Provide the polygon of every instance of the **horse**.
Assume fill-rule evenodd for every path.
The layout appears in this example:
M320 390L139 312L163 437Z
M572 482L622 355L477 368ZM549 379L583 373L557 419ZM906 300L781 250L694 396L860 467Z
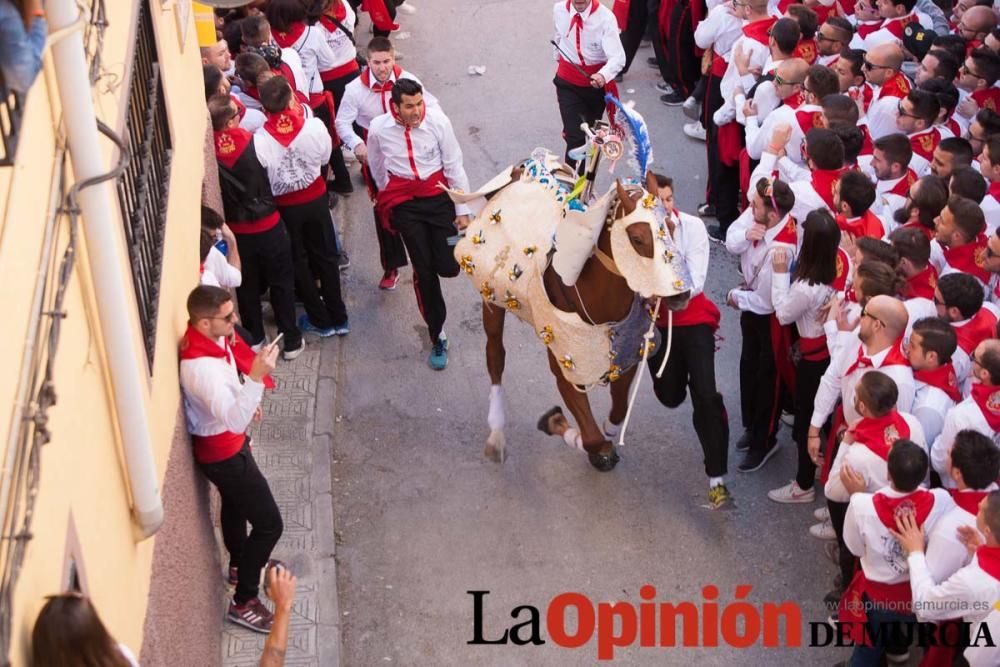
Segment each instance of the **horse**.
M501 464L506 456L506 409L502 386L506 354L503 337L508 310L535 328L540 341L548 347L548 364L562 399L578 425L578 431L570 426L558 405L541 416L538 427L549 435L561 435L567 443L586 452L590 463L600 471L611 471L620 459L608 435L613 437L626 417L629 390L640 364L653 347L646 331L653 331L646 300L658 296L671 311L685 308L690 297L690 281L673 240L668 217L658 199L655 177L647 172L645 188L635 184L627 187L617 180L607 194L588 205L568 201L566 188L559 185L560 175L570 173L565 165L550 171L532 159L498 177L473 196L451 193L455 201L469 201L478 194L487 202L454 250L457 261L480 287L487 368L491 383L488 423L490 430L483 455ZM587 391L600 385L610 385L612 405L604 430L595 421ZM537 200L538 215L523 211L525 199ZM533 184L555 197L554 204L528 188ZM558 342L568 344L579 338L579 348L559 348ZM519 228L529 239L514 238ZM535 275L527 285L520 280Z

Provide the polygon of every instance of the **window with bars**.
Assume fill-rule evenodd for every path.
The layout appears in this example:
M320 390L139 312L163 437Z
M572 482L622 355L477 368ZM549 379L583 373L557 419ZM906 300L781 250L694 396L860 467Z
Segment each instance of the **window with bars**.
M24 97L15 93L7 88L1 75L0 78L0 166L10 166L14 164L18 136L20 132L23 109Z
M155 349L155 339L160 289L172 146L165 106L154 31L148 0L138 3L136 39L128 90L125 136L131 159L127 168L118 180L118 193L123 216L125 234L148 364L152 368Z

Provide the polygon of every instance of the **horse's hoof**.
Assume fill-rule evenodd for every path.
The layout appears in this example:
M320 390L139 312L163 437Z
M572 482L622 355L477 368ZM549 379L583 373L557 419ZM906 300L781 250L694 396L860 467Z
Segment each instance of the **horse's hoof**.
M615 468L620 459L616 451L612 449L611 453L603 454L588 453L588 458L592 466L602 472L609 472Z
M555 434L551 428L550 422L553 417L563 417L563 412L559 406L554 406L540 417L537 424L539 430L550 436Z
M487 439L484 451L484 454L487 458L496 463L503 463L506 457L505 452L505 437L503 431L497 430L493 430Z

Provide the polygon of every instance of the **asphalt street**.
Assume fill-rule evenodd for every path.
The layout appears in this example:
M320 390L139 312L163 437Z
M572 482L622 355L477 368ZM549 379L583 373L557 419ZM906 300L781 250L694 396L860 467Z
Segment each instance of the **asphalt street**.
M670 412L656 401L647 375L618 468L608 474L595 471L585 457L535 429L539 414L560 401L542 346L526 325L508 317L506 375L508 460L500 466L483 458L489 389L478 293L464 276L446 282L450 366L441 373L427 367L429 342L415 302L409 268L395 292L377 290L380 271L370 206L361 187L339 209L353 265L344 276L352 333L335 343L337 363L326 365L338 386L334 405L317 405L317 419L333 423L333 486L343 665L580 665L597 663L597 637L576 649L555 646L546 627L546 607L558 593L580 592L596 603L626 601L639 606L641 585L656 587L655 602L692 602L701 610L706 586L717 587L720 610L735 598L737 586L753 587L745 599L758 609L766 602L798 601L803 622L802 648L764 648L759 641L749 648L623 648L613 654L621 665L825 665L847 658L847 649L809 648L809 623L827 616L822 600L834 573L819 541L807 534L815 505L780 506L768 500L765 492L792 479L796 454L787 428L778 436L783 449L761 472L737 474L738 455L730 451L728 481L736 506L719 512L706 509L707 482L688 404ZM404 17L396 43L403 61L440 100L462 145L466 170L474 188L541 145L561 153L560 124L552 82L551 3L538 0L414 0L418 13ZM633 100L650 125L656 169L675 177L679 208L693 212L705 194L705 146L682 135L683 112L662 105L653 86L659 77L644 62L653 51L644 46L621 87L622 98ZM739 333L736 312L724 307L716 367L735 438L739 433ZM509 626L529 619L527 609L514 621L510 611L522 604L539 608L542 645L474 645L473 590L490 592L483 599L483 639L498 639ZM706 293L719 305L738 280L735 260L715 245ZM609 395L599 390L591 396L599 418L607 414ZM471 65L486 66L484 75L469 75ZM623 162L616 173L629 174Z

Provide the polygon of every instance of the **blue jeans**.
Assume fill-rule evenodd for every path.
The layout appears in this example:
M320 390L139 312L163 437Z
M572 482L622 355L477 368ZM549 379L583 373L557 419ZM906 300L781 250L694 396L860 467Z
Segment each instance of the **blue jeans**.
M906 624L915 624L917 620L914 614L905 614L880 608L867 595L863 595L863 601L866 606L868 634L872 641L870 646L855 646L850 663L850 667L879 667L883 653L900 654L906 653L909 645L910 629Z

